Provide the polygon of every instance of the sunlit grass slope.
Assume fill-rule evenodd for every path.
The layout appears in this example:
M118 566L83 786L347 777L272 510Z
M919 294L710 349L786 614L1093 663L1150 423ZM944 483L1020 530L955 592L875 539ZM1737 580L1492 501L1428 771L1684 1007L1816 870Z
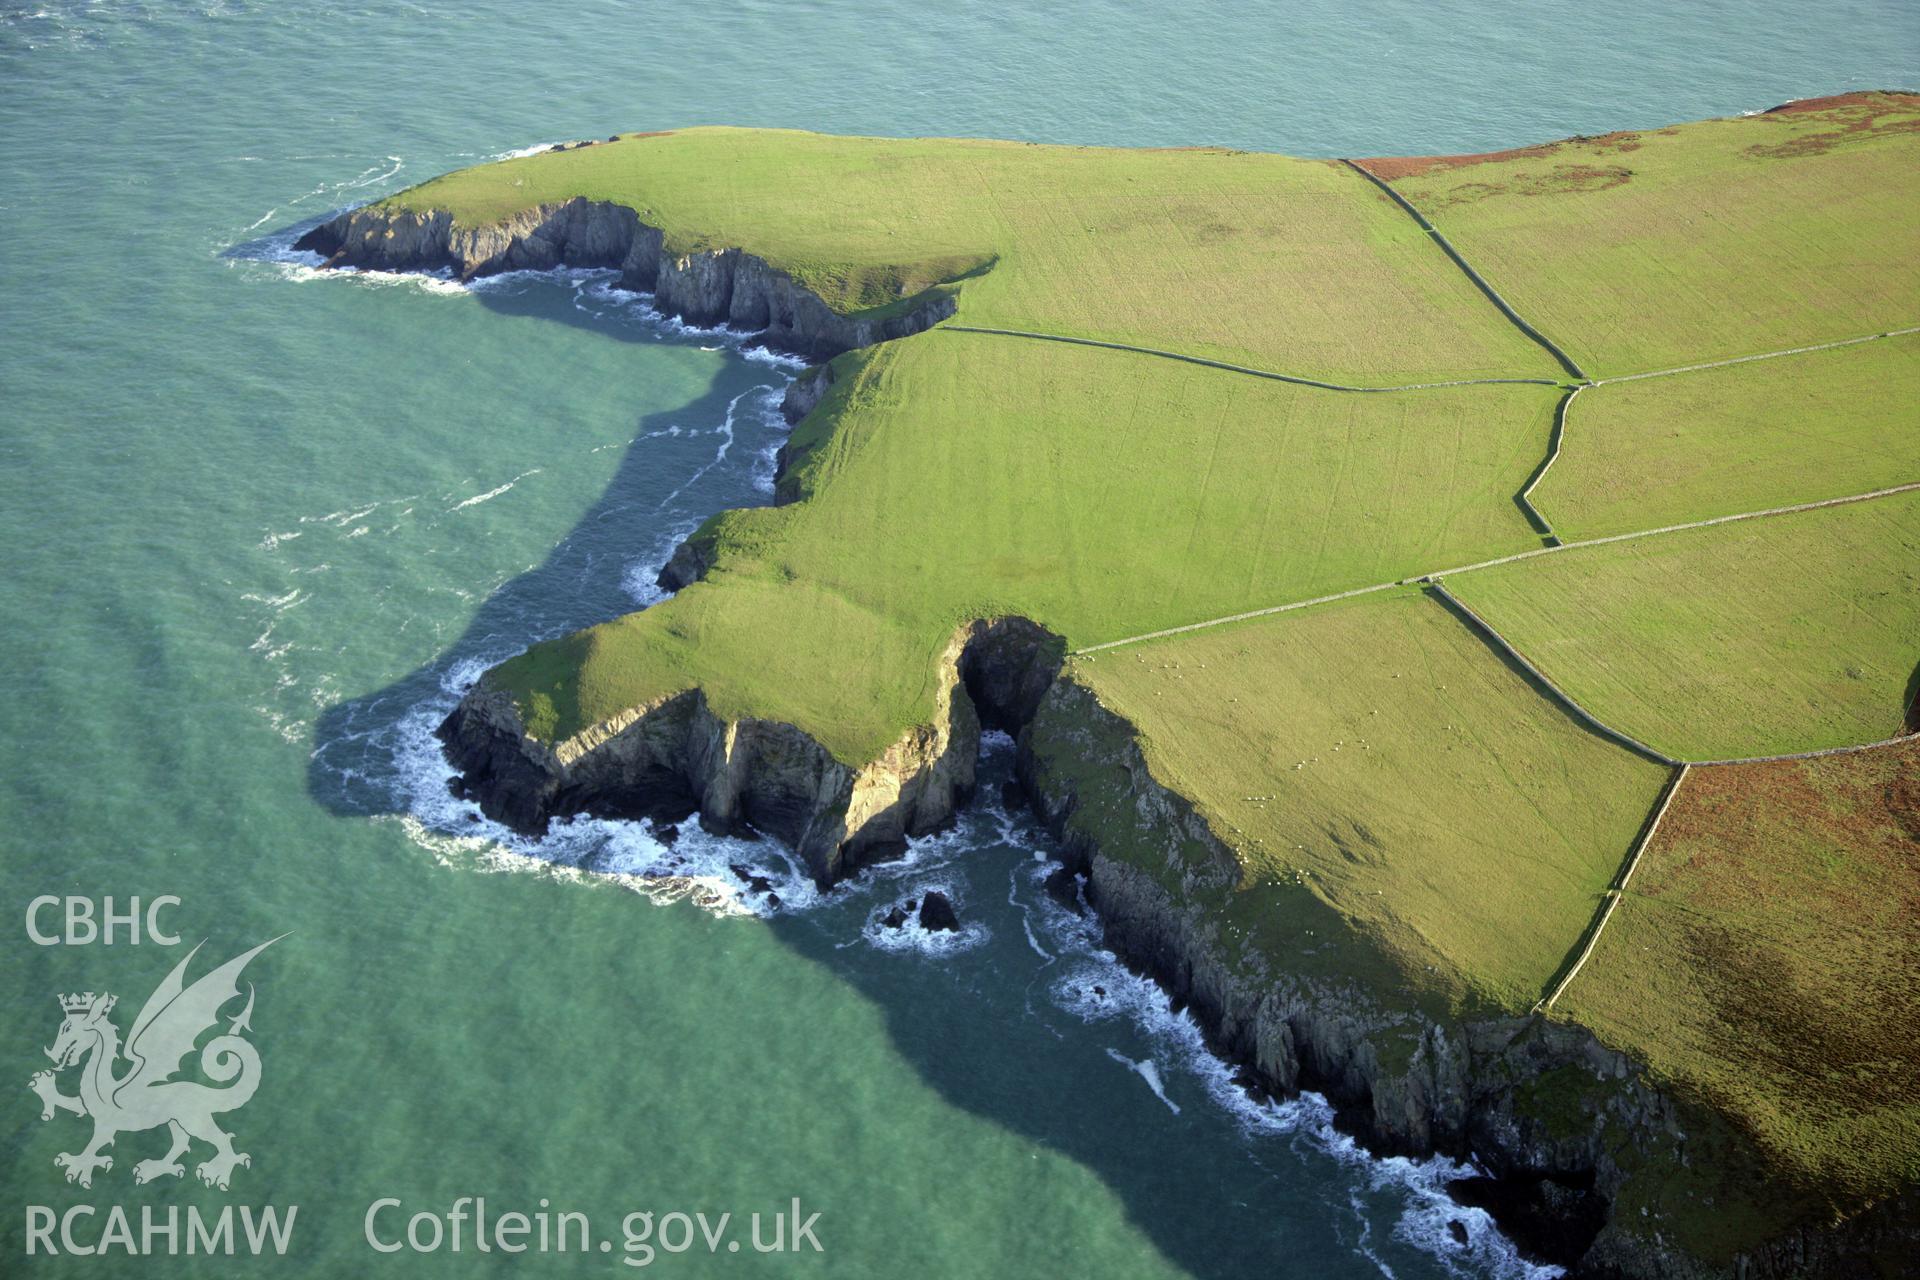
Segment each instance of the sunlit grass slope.
M867 760L931 712L934 659L958 625L972 618L1018 613L1052 628L1076 647L1359 586L1538 544L1511 500L1545 440L1555 393L1549 386L1475 386L1376 396L1305 388L1149 356L938 330L841 358L835 390L793 436L795 504L723 513L701 532L716 554L708 578L649 610L529 651L489 677L518 696L536 735L561 739L637 704L699 684L721 709L797 723L851 763Z
M484 225L526 208L579 196L629 205L667 233L670 250L738 246L790 271L843 311L884 306L918 290L988 267L960 288L960 321L1162 347L1300 375L1371 384L1482 376L1558 377L1558 366L1500 316L1412 222L1353 172L1329 162L1220 150L1148 151L968 140L849 138L790 131L705 128L649 135L484 165L435 179L389 199L391 207L449 210L463 225Z
M1564 540L1575 540L1855 494L1920 480L1920 333L1838 349L1582 390L1570 410L1561 453L1531 498Z
M1572 353L1591 376L1623 374L1848 338L1920 323L1920 119L1920 95L1861 94L1822 106L1532 147L1469 162L1384 162L1396 188L1423 210L1520 312Z
M1302 955L1359 946L1389 951L1412 984L1524 1011L1538 999L1577 941L1669 772L1592 733L1541 694L1440 603L1407 588L1116 650L1076 663L1076 674L1138 728L1157 780L1192 801L1243 864L1241 910L1260 949L1290 972L1309 964ZM1258 903L1305 890L1346 918L1354 933L1304 932Z
M1740 1121L1772 1159L1837 1202L1879 1196L1920 1172L1920 986L1920 738L1873 751L1814 760L1691 772L1591 958L1557 1007L1650 1063L1653 1069Z
M1682 759L1723 759L1818 749L1882 740L1900 731L1920 648L1920 491L1871 501L1572 550L1449 578L1446 584L1598 718Z

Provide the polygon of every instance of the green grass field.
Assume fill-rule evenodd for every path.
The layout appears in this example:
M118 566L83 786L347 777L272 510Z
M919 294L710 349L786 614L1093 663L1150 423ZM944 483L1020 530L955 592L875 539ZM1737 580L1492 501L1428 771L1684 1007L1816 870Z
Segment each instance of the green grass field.
M996 336L938 330L842 358L834 392L793 436L802 457L788 482L810 496L796 505L728 512L707 526L718 553L708 578L655 608L528 652L490 677L519 696L540 736L560 739L637 704L698 684L719 707L797 723L850 763L866 761L931 712L933 661L959 625L975 617L1022 614L1054 629L1076 647L1397 578L1421 570L1538 545L1511 499L1544 446L1556 392L1548 386L1475 386L1378 396L1310 389L1154 357Z
M1449 578L1446 586L1490 622L1563 689L1601 720L1681 759L1723 759L1811 750L1882 740L1900 731L1920 648L1920 491L1882 499L1561 552Z
M430 181L384 202L403 209L448 209L464 225L486 224L526 208L579 195L628 205L668 234L669 248L742 247L787 270L845 311L889 305L905 294L988 267L960 287L961 322L1098 338L1201 355L1293 374L1368 385L1481 376L1558 377L1558 366L1502 318L1408 218L1342 165L1256 153L1041 146L997 141L849 138L785 131L702 128L482 165Z
M1669 773L1579 725L1507 664L1447 609L1411 587L1130 647L1079 660L1075 673L1140 730L1157 780L1190 799L1242 861L1245 896L1311 892L1339 914L1368 946L1386 948L1415 983L1521 1013L1540 997L1592 918L1600 894L1615 875ZM1323 927L1310 937L1286 926L1286 915L1262 907L1250 912L1262 950L1297 972L1301 953L1356 945L1347 931Z
M1920 480L1920 333L1856 346L1586 389L1573 402L1560 455L1531 497L1562 538L1570 541L1855 494Z
M1920 973L1920 858L1920 739L1845 757L1691 771L1590 961L1560 999L1557 1012L1574 1017L1742 1124L1772 1159L1843 1209L1912 1181L1920 1167Z
M1398 190L1418 206L1516 308L1572 354L1591 377L1625 374L1843 339L1920 324L1920 170L1914 160L1920 96L1875 94L1820 110L1790 111L1528 148L1477 163L1383 166Z
M1491 385L1367 394L1312 389L1145 354L940 328L836 360L834 389L794 433L781 506L717 515L697 536L713 553L708 576L655 607L531 649L485 677L514 696L533 735L554 742L694 686L722 716L790 722L849 764L867 763L932 713L938 657L971 619L1022 614L1081 648L1539 548L1514 496L1546 455L1557 386ZM1146 763L1240 858L1217 885L1182 864L1198 837L1146 835L1129 794L1084 759L1073 823L1111 855L1151 873L1253 965L1358 983L1383 1003L1524 1011L1570 958L1662 787L1666 771L1583 727L1450 611L1415 588L1388 585L1363 597L1071 658L1073 672L1140 731ZM844 311L887 308L934 287L958 290L960 323L1121 342L1357 385L1561 373L1389 198L1343 165L1215 150L1156 152L696 128L490 164L425 183L387 202L479 224L574 195L629 204L679 252L738 245L791 272ZM1913 751L1805 765L1696 771L1589 963L1557 1007L1714 1109L1690 1137L1697 1167L1631 1183L1620 1204L1716 1256L1773 1235L1812 1201L1842 1208L1916 1173L1912 1054L1882 1032L1913 1024ZM1788 111L1470 157L1368 162L1422 209L1496 289L1596 377L1673 368L1920 325L1920 96L1863 95ZM1445 582L1604 722L1685 759L1740 757L1876 741L1898 732L1920 661L1920 494L1547 553ZM1913 482L1920 339L1903 338L1582 390L1536 501L1566 540L1629 532Z

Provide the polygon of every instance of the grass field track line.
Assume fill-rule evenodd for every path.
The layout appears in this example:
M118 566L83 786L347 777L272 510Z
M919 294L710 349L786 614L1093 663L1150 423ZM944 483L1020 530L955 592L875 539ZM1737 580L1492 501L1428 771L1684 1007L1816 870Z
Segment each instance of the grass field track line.
M1444 604L1479 631L1499 650L1528 673L1581 722L1596 732L1657 763L1678 767L1684 763L1606 724L1583 707L1528 659L1485 619L1447 590L1436 576L1426 581L1429 590Z
M1165 358L1230 372L1324 390L1360 393L1383 393L1491 385L1527 385L1560 386L1560 381L1541 378L1500 378L1470 379L1378 386L1357 386L1332 383L1280 372L1239 365L1190 354L1111 341L1042 332L948 323L942 323L938 328L950 331L1058 342Z
M1920 333L1920 325L1831 342L1762 353L1716 361L1648 372L1597 379L1593 380L1589 385L1599 386L1714 369L1751 362L1838 349L1886 339Z
M1354 160L1343 158L1341 162L1384 192L1410 216L1495 306L1523 333L1549 353L1571 376L1582 381L1589 381L1588 376L1569 355L1518 314L1514 309L1466 260L1445 236L1402 194Z
M1850 504L1920 490L1920 482L1913 482L1860 494L1762 510L1533 549L1500 557L1341 592L1224 616L1105 642L1071 651L1076 656L1296 610L1400 586L1419 584L1437 584L1441 578L1567 551L1745 520ZM1745 763L1737 761L1694 762L1701 764ZM1853 751L1863 747L1843 747L1830 751ZM1679 763L1665 757L1658 757L1668 763Z
M1568 416L1572 402L1583 387L1573 387L1568 390L1556 407L1547 454L1518 495L1518 501L1528 519L1543 535L1559 546L1560 540L1545 516L1531 501L1531 494L1546 475L1562 449Z
M1072 651L1075 657L1124 646L1296 610L1385 590L1402 584L1396 581L1371 585L1342 592L1174 627L1088 646Z
M1545 1013L1566 989L1590 957L1606 924L1617 907L1644 852L1651 844L1665 816L1687 775L1689 766L1683 763L1676 768L1641 835L1628 855L1616 884L1608 889L1575 959L1552 989L1534 1008L1535 1013Z

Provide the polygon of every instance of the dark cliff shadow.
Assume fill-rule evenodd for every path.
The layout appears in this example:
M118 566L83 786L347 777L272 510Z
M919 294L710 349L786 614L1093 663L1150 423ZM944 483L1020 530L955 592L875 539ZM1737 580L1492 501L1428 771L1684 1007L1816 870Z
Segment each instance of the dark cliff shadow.
M1285 1238L1246 1229L1249 1169L1249 1153L1236 1143L1183 1141L1177 1132L1142 1134L1076 1098L1071 1082L1112 1065L1090 1054L1088 1036L1062 1036L1071 1016L1048 1007L1044 993L1027 991L1024 1002L1039 1016L1018 1011L1020 991L998 992L1010 1013L993 1037L980 1035L983 994L956 988L955 973L905 954L862 964L863 948L841 949L860 924L830 905L820 914L772 918L765 927L796 953L832 971L883 1011L894 1047L948 1103L1071 1158L1097 1175L1125 1203L1128 1215L1171 1264L1205 1280L1231 1280L1284 1268ZM400 721L444 694L450 672L507 657L545 635L529 634L528 619L540 618L545 634L558 634L619 616L638 607L621 583L627 568L675 514L682 525L712 511L661 512L656 496L663 476L648 450L630 445L604 492L540 564L502 584L482 603L460 637L433 660L378 690L327 707L317 721L308 774L309 793L328 811L343 816L375 816L400 811L407 801L394 756ZM557 288L479 293L481 303L505 315L569 324L638 342L662 341L647 328L609 323L576 310ZM637 420L634 438L670 424L719 421L733 398L754 381L730 365L695 401ZM1191 1209L1197 1203L1217 1203L1234 1225ZM1047 839L1034 823L1026 825L1035 842ZM769 369L763 382L783 381ZM635 910L657 909L635 899Z
M332 813L370 817L403 809L406 801L393 769L394 732L399 719L433 697L454 670L503 660L539 640L608 620L640 608L623 583L636 557L653 551L663 560L673 547L672 532L684 533L712 511L697 508L698 491L688 493L686 503L662 504L659 491L683 484L700 464L679 460L687 474L670 474L657 455L630 442L605 490L540 564L502 584L481 604L459 638L434 660L376 691L332 705L318 717L308 772L309 793ZM640 324L608 321L575 308L569 291L555 284L516 290L485 290L473 296L489 310L529 321L556 322L637 343L679 342L711 346L711 339L662 337ZM786 380L771 369L744 375L730 364L699 396L673 409L637 418L632 440L669 428L720 423L735 398L758 383L777 391Z
M1907 683L1905 694L1905 709L1902 726L1903 730L1908 733L1920 733L1920 664L1917 664Z
M1127 1216L1167 1262L1199 1280L1242 1280L1253 1275L1346 1275L1347 1259L1324 1256L1323 1232L1308 1224L1345 1208L1344 1189L1338 1203L1324 1202L1304 1185L1307 1173L1283 1182L1260 1166L1224 1116L1195 1136L1184 1117L1131 1123L1110 1101L1123 1096L1145 1111L1162 1106L1145 1087L1101 1051L1101 1043L1127 1044L1132 1026L1080 1028L1075 1017L1052 1006L1044 984L1064 975L1061 968L957 973L917 955L873 953L848 959L843 934L860 924L835 910L836 920L774 917L767 925L791 951L832 971L882 1011L895 1050L947 1102L1093 1171L1124 1205ZM981 868L969 880L976 903L1002 892L992 870ZM1184 1108L1212 1108L1178 1075L1168 1081ZM1018 937L1020 925L1000 900L992 927ZM1288 1263L1289 1242L1303 1244L1296 1273ZM866 902L878 907L893 898L885 888ZM968 977L994 991L966 990ZM1017 1230L1044 1229L1044 1224L1018 1223ZM1049 1269L1036 1259L1035 1274Z

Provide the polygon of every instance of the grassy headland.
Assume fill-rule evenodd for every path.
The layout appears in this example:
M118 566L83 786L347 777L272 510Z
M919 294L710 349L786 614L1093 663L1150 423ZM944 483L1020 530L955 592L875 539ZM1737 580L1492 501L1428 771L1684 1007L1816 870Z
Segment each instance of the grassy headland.
M467 226L494 222L521 210L578 196L627 205L665 232L669 251L738 246L786 270L845 313L886 306L932 285L961 279L961 323L1046 332L1168 349L1310 377L1370 385L1466 377L1557 377L1552 360L1500 318L1408 219L1342 165L1258 153L1065 147L978 140L846 138L791 131L703 128L648 135L485 165L430 181L383 202L392 208L447 211Z
M700 533L715 555L708 578L656 607L529 651L490 677L519 697L537 735L562 739L633 706L699 685L718 709L796 723L848 763L866 762L928 714L934 658L965 620L1013 614L1038 620L1077 647L1538 545L1512 501L1548 433L1554 389L1492 384L1373 396L1307 388L1145 355L940 329L841 358L831 396L793 435L795 504L723 513Z
M578 147L453 173L384 202L475 226L576 196L632 206L675 253L737 246L790 273L845 313L893 308L933 287L957 291L959 324L1097 340L1362 386L1516 377L1544 383L1362 393L1304 387L1154 354L942 329L839 357L834 388L794 433L784 506L716 516L698 535L712 567L669 602L533 649L487 675L549 742L694 686L721 716L789 722L853 765L874 759L934 707L936 657L966 621L1017 613L1086 648L1373 586L1377 594L1084 654L1069 670L1139 729L1145 762L1240 860L1235 887L1191 889L1192 903L1275 971L1330 976L1397 998L1525 1012L1582 941L1666 774L1584 726L1456 616L1398 580L1541 547L1514 498L1547 454L1562 372L1385 193L1343 165L1213 150L1158 152L702 128ZM1668 369L1867 336L1920 323L1920 97L1863 94L1786 111L1471 157L1366 162L1416 205L1509 303L1597 378ZM1773 1172L1837 1205L1907 1177L1918 1082L1859 1021L1882 976L1853 992L1833 975L1912 950L1912 912L1877 909L1837 922L1913 828L1861 815L1914 781L1913 752L1773 771L1693 772L1659 843L1555 1016L1571 1015L1750 1134ZM1920 495L1544 553L1446 580L1534 664L1608 724L1686 758L1737 757L1875 741L1897 731L1920 657ZM1568 539L1642 530L1912 482L1914 339L1886 340L1580 391L1560 459L1534 496ZM1730 1181L1659 1226L1720 1254L1781 1229L1781 1218L1728 1203ZM1805 1030L1836 1064L1803 1105L1784 1057ZM1873 1105L1814 1113L1886 1058ZM1139 816L1109 795L1096 819L1118 831Z

